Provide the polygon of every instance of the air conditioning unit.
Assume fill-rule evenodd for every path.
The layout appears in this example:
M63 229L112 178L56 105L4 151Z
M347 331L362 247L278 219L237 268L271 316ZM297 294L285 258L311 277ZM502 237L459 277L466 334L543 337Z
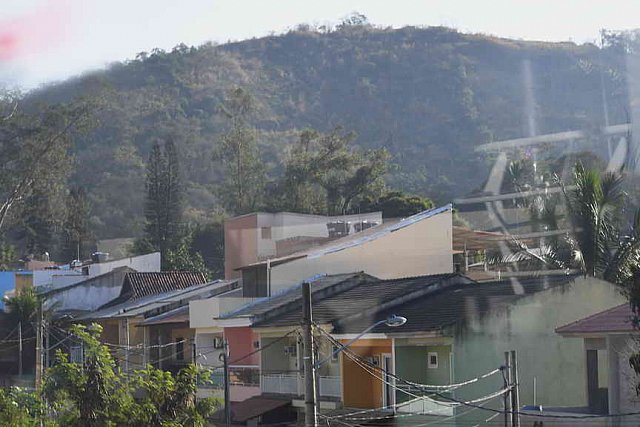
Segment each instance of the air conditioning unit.
M297 347L294 345L290 345L292 346L288 346L284 347L284 352L285 354L290 356L291 357L295 357L297 354Z

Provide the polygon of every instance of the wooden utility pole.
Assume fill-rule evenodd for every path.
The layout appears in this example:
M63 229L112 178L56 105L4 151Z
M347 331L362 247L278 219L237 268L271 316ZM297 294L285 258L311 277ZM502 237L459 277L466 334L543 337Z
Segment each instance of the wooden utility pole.
M18 324L18 336L19 344L18 346L19 350L18 371L18 375L21 377L23 373L23 354L22 331L22 327L21 320Z
M519 412L520 408L519 393L519 381L518 374L517 355L515 350L511 350L511 377L512 383L511 396L512 418L512 423L513 427L520 427L520 419Z
M503 374L504 376L504 385L505 389L510 388L512 383L511 378L511 358L510 352L507 351L504 353L505 357L505 362ZM509 421L511 417L510 404L510 390L505 392L504 397L504 426L507 427L509 426Z
M305 386L305 427L317 427L317 411L315 397L315 387L314 350L312 328L312 304L310 286L309 282L303 282L302 286L303 306L303 317L302 321L304 354L303 358Z
M37 310L36 331L36 356L35 385L37 390L41 387L43 376L43 333L42 329L43 325L43 317L42 302L39 301Z

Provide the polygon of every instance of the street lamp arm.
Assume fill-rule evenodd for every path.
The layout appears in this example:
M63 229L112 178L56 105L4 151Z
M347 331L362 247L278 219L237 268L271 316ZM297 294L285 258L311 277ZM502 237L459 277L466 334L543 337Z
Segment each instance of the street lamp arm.
M340 347L336 348L329 356L315 363L315 369L319 368L319 367L328 362L334 357L338 354L343 351L355 342L372 330L378 326L387 322L387 319L384 319L377 322L370 326L355 337L344 344L338 342L340 345Z
M355 337L344 344L339 343L340 347L335 350L327 357L322 360L315 363L314 370L318 368L329 361L335 356L347 348L362 337L372 330L381 325L384 324L391 327L396 327L404 325L406 323L407 319L401 316L393 315L385 319L379 321L373 324L367 328Z

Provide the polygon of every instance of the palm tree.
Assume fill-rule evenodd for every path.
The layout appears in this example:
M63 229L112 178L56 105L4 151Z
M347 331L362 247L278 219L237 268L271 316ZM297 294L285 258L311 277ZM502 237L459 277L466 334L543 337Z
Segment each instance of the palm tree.
M640 257L640 210L636 214L635 219L627 234L620 232L624 193L622 189L623 174L615 172L599 173L598 171L585 169L580 161L575 165L573 174L574 182L572 186L567 186L557 178L557 183L561 186L570 232L560 238L553 239L540 245L535 251L522 242L514 239L514 252L503 258L503 262L513 262L543 266L548 268L577 269L585 275L599 278L624 287L628 288L636 274ZM555 207L556 203L552 198L538 200L532 204L533 217L543 222L548 222L551 229L558 229ZM640 273L638 279L640 286Z
M572 247L574 256L572 262L586 275L596 277L605 278L605 273L617 267L610 262L619 258L611 256L612 252L618 252L619 231L621 211L624 193L622 189L623 178L621 174L612 172L601 174L594 170L586 170L579 161L574 167L574 187L568 190L563 183L558 181L562 188L563 195L572 234L572 239L568 240Z
M24 288L15 294L16 295L7 299L5 303L9 317L16 325L21 322L25 325L34 321L37 313L38 307L40 303L40 298L33 288Z
M33 288L23 288L14 296L7 299L5 303L9 328L14 331L20 328L22 340L27 343L27 350L21 353L21 359L18 365L20 374L23 365L28 366L27 370L31 371L35 365L35 349L33 340L36 334L36 325L38 309L41 303L41 298Z

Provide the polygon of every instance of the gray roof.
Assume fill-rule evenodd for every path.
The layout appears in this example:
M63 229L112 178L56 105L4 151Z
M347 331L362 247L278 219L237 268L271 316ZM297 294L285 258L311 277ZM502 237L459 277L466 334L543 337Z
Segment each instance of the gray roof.
M476 283L460 274L450 273L399 279L387 280L372 279L360 281L357 285L319 300L314 299L313 306L313 320L317 323L327 324L357 314L363 316L370 312L374 313L390 306L402 304L406 300L433 293L445 287ZM293 326L300 323L302 315L302 307L299 303L283 313L267 313L263 319L257 320L253 326L260 327Z
M164 309L172 309L185 304L194 299L207 298L227 292L237 288L238 284L237 280L229 281L218 280L212 282L201 284L191 286L185 289L180 289L161 293L156 295L152 295L110 306L102 308L93 312L87 313L79 317L78 320L91 320L111 318L117 318L134 317L140 315L152 315L159 314Z
M416 298L402 304L357 318L347 318L340 321L334 322L335 333L359 333L377 321L388 317L393 314L406 317L408 322L400 328L392 328L382 324L371 332L378 333L399 334L417 332L440 332L451 326L465 324L468 320L478 319L502 309L506 309L516 301L520 299L545 290L563 286L573 282L576 276L540 276L523 279L511 279L500 281L476 283L469 285L462 284L445 288L437 293Z
M301 284L297 284L271 297L267 297L256 300L231 312L223 314L222 318L232 318L245 317L258 318L277 309L280 309L290 304L301 304ZM378 279L362 272L354 273L328 275L323 275L307 280L312 285L311 289L315 299L320 297L320 293L328 291L338 285L342 285L340 289L350 286L354 286L364 280L373 281L377 281Z

